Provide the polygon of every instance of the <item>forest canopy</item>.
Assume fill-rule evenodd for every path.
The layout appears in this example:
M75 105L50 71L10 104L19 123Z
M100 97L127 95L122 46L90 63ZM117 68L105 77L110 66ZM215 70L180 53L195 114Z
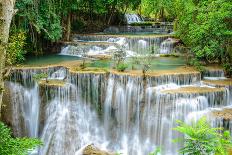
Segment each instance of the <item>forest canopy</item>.
M157 22L168 21L174 23L175 36L181 39L184 45L188 48L190 48L192 53L197 60L202 60L206 62L224 62L224 65L230 74L232 73L231 63L232 55L231 47L232 41L232 32L231 28L232 16L232 2L227 0L60 0L56 1L48 0L17 0L15 6L18 11L13 20L11 31L12 36L17 37L13 34L20 32L25 34L26 39L22 39L27 43L20 43L26 46L23 53L31 52L38 54L46 51L45 47L54 42L70 39L71 32L85 33L102 31L110 25L121 25L126 24L123 20L125 13L136 13L145 18ZM20 57L19 62L23 59L19 56Z

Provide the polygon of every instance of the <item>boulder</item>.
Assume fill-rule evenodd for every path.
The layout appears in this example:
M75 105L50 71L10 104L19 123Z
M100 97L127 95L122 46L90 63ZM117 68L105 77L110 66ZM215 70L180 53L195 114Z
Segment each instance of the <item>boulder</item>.
M86 146L83 151L82 154L85 155L115 155L112 153L110 153L106 151L102 150L98 148L92 144L87 146Z

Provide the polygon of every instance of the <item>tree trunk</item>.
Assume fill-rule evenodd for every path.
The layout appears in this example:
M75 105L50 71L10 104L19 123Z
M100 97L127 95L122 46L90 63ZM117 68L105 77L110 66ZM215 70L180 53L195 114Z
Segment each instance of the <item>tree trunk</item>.
M8 42L10 25L12 20L12 18L16 11L14 10L15 0L0 0L0 113L1 111L2 99L4 88L4 83L3 74L5 66L6 50L7 44Z
M68 13L67 21L66 30L67 30L66 35L66 39L65 37L66 41L70 41L71 27L71 13Z

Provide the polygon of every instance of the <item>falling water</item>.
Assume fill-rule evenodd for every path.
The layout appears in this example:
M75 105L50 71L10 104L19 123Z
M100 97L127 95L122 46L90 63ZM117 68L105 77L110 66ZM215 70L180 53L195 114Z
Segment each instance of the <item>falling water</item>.
M138 23L143 22L143 20L139 15L135 14L125 14L125 17L128 24L134 23Z
M8 82L7 87L10 88L12 99L11 104L12 108L13 128L15 133L20 136L26 135L36 137L40 137L44 142L44 146L39 149L38 154L43 155L57 154L58 155L78 153L80 149L89 144L93 144L102 148L125 154L142 155L147 154L152 151L157 147L163 148L163 154L176 154L181 144L172 143L172 140L182 136L173 130L176 125L176 120L183 120L187 122L197 120L200 112L204 114L212 108L224 107L230 105L228 101L228 89L203 93L167 93L188 86L199 86L200 74L170 75L144 78L139 76L119 75L115 74L75 73L70 73L67 69L58 67L56 68L43 69L24 71L15 71L12 77L12 81ZM50 79L65 80L66 84L63 86L48 86L38 85L31 77L36 73L47 72ZM15 76L27 83L19 82L15 82ZM214 125L222 125L221 121L217 121ZM24 79L31 79L31 83Z
M176 40L172 39L173 38L168 38L168 36L146 36L132 37L120 35L119 36L113 35L77 35L74 40L74 42L78 42L76 44L72 45L68 45L62 49L61 53L59 54L66 55L80 56L107 55L111 55L120 48L121 50L121 48L126 50L127 56L154 54L169 54L173 51Z

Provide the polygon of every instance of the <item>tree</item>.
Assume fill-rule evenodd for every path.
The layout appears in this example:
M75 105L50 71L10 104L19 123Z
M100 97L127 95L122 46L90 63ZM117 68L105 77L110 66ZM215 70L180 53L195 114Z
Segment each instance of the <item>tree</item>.
M1 121L0 124L0 154L3 155L27 155L29 150L30 152L38 146L43 144L42 143L40 140L32 138L14 138L10 135L12 134L9 128L7 128Z
M191 47L192 51L198 59L204 60L209 62L218 61L222 61L222 60L231 62L230 54L232 51L228 48L231 47L232 33L231 25L232 17L232 2L225 0L202 0L200 1L188 0L185 4L186 7L183 8L178 18L179 20L177 26L177 36L183 41L186 46Z
M6 50L8 42L10 26L11 24L12 18L16 12L15 8L14 10L15 0L0 0L0 110L1 112L1 107L2 99L4 88L3 74L5 66L6 54Z
M201 119L196 122L192 122L190 125L185 123L181 121L177 121L179 125L179 126L173 129L177 131L184 134L184 139L180 139L177 141L181 141L180 140L184 142L184 147L180 149L180 153L192 155L207 155L212 154L223 155L227 155L228 153L228 149L232 147L231 139L230 134L227 130L222 134L220 133L224 131L220 128L212 128L208 122L207 123L206 117L202 117Z

